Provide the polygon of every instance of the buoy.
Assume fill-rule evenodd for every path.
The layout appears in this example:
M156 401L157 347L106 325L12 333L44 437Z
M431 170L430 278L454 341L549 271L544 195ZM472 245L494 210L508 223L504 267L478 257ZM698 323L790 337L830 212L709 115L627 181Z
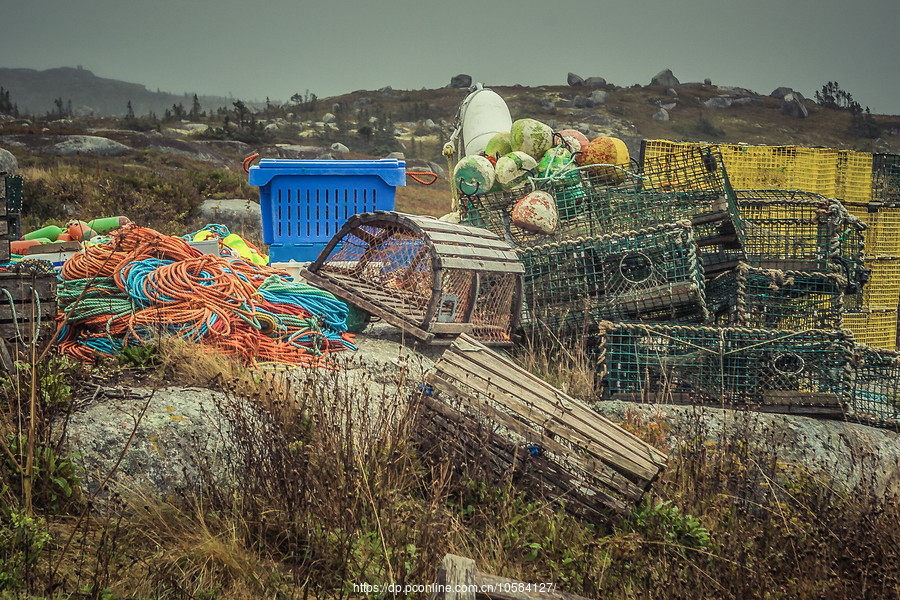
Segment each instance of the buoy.
M29 240L40 238L45 238L51 241L55 241L60 233L62 233L66 230L56 225L49 225L24 235L22 239Z
M56 240L58 242L69 242L74 241L67 231L60 233Z
M105 234L114 229L131 223L131 221L128 217L122 216L116 216L114 217L110 217L95 219L87 223L88 227L97 233L101 234Z
M558 223L558 216L556 203L552 195L545 191L537 190L526 195L515 204L511 213L512 223L528 231L546 234L550 234L555 231Z
M464 156L454 168L453 179L455 185L459 192L465 195L478 195L488 193L495 184L495 172L494 167L486 157L477 155Z
M533 175L537 164L536 160L532 157L524 152L519 151L517 152L511 152L499 158L495 168L495 176L497 181L503 189L508 190L516 189L522 187L527 181L529 176Z
M577 156L578 165L616 165L624 168L628 166L630 159L627 147L623 141L617 138L609 137L598 137L591 141ZM616 183L624 181L626 175L622 170L607 166L599 166L586 169L601 181Z
M490 157L498 158L510 153L512 150L509 138L509 131L498 133L491 137L484 150L484 154Z
M460 107L460 118L464 155L476 155L484 152L488 142L496 133L509 132L512 124L510 112L504 100L495 92L478 84L477 88L464 99Z
M589 142L589 140L586 135L579 131L574 129L564 129L556 133L560 136L573 154L582 150Z
M77 220L72 220L67 223L67 232L73 241L82 241L89 240L96 235L95 231L89 227L87 223Z
M572 169L574 166L574 162L572 154L569 150L561 146L548 149L537 164L537 176L543 178L551 177L559 172Z
M21 240L15 240L10 242L10 252L13 254L17 254L21 255L26 253L30 247L41 245L43 243L38 239L26 239ZM50 243L48 239L46 243Z
M553 129L547 125L534 119L527 118L515 121L512 125L510 131L510 142L513 151L522 151L539 160L549 148L553 147Z

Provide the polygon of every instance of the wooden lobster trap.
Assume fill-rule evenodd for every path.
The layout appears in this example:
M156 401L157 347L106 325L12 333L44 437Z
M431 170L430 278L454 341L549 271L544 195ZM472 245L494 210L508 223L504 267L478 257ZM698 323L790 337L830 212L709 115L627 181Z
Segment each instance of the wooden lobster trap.
M512 247L489 230L441 221L432 217L418 216L388 211L380 211L352 216L318 257L301 275L310 282L367 311L427 343L438 343L465 332L483 343L493 345L511 345L522 305L522 276L524 269Z

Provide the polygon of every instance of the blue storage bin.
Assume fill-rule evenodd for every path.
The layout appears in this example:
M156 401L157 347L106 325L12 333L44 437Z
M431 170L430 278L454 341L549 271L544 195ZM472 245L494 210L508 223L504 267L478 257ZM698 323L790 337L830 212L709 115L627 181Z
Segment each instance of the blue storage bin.
M394 159L368 160L309 160L263 159L249 170L249 184L260 188L260 201L264 241L269 247L270 261L310 261L315 259L327 243L351 216L361 213L395 209L395 188L406 184L405 161Z

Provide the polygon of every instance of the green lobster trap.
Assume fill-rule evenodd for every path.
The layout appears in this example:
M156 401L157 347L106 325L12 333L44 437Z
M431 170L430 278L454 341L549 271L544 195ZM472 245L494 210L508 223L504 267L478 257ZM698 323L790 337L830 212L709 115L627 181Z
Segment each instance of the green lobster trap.
M848 293L856 293L868 278L863 260L865 224L846 210L838 201L813 193L794 190L734 190L740 215L738 232L748 263L758 267L811 272L838 272L848 281Z
M691 226L687 221L613 235L585 237L518 250L519 256L524 266L523 287L527 305L522 324L538 333L545 328L555 333L578 332L587 324L605 319L660 320L702 322L708 318L704 292L704 276Z
M855 347L854 375L848 414L850 418L870 425L900 429L900 353L874 348L867 345L860 344Z
M839 274L796 271L786 271L753 267L742 261L737 267L708 281L706 292L707 302L716 324L721 325L789 330L816 329L841 329L844 306L844 290L847 285L846 280Z
M736 215L737 211L724 168L716 152L708 148L690 148L685 151L645 162L640 172L633 172L614 165L592 165L558 171L553 177L530 180L533 188L549 192L556 201L559 220L556 230L549 235L526 230L513 223L512 212L516 202L526 194L527 190L463 197L460 201L461 223L487 228L518 248L526 248L583 236L596 236L637 230L717 212Z
M742 406L775 412L790 412L826 415L840 415L849 394L853 345L844 332L823 330L785 331L768 329L725 327L721 328L643 323L607 323L601 324L594 348L603 396L608 399L687 403L708 403L735 407Z
M887 202L900 202L900 154L886 153L878 153L873 155L872 166L872 200Z

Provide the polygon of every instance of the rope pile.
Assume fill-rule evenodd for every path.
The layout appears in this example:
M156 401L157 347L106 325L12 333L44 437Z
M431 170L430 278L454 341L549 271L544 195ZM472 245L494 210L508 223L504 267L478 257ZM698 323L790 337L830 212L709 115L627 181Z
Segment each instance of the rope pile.
M167 336L177 336L252 364L269 361L314 367L334 367L325 357L332 351L355 348L347 331L348 306L329 293L291 279L285 271L199 252L181 238L167 236L149 228L127 225L115 233L108 242L79 251L63 265L58 292L60 328L58 339L61 352L80 360L91 361L98 355L117 355L130 346L149 344Z

